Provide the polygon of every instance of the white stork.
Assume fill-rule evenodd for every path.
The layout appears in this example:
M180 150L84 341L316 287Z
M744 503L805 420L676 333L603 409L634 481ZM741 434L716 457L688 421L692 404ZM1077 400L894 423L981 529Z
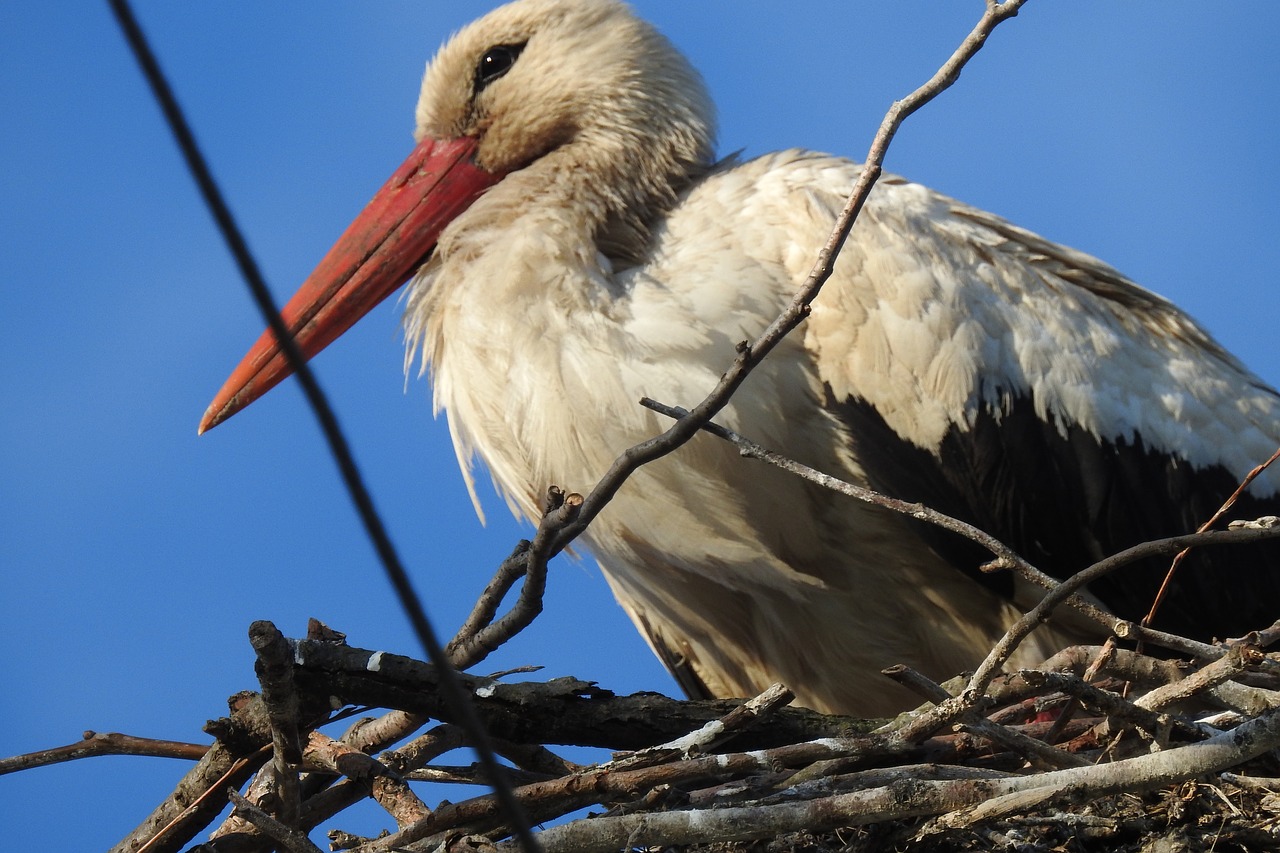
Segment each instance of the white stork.
M621 450L667 426L636 402L642 396L691 407L713 386L741 340L756 337L803 281L859 169L849 161L796 149L742 162L713 156L713 109L699 76L669 42L617 0L516 0L466 27L442 47L427 69L416 114L418 146L287 305L284 315L307 356L324 347L407 280L408 364L421 352L468 481L478 454L515 511L533 520L548 484L587 490ZM875 189L805 327L765 360L720 419L727 426L821 470L969 520L1062 577L1125 545L1193 529L1280 440L1280 398L1177 308L1098 261L905 180L886 176ZM616 596L689 693L740 697L778 679L815 709L865 714L899 711L908 698L881 683L880 668L903 662L940 678L973 667L1031 595L1007 577L983 577L974 568L987 556L957 539L739 458L729 444L701 435L677 453L640 470L585 535ZM1185 567L1157 625L1205 638L1264 626L1279 614L1280 585L1257 554L1232 550ZM206 412L201 431L221 422L281 380L288 371L269 331L258 342ZM1091 590L1104 603L1132 619L1146 611L1162 569L1154 564ZM1023 652L1031 660L1078 634L1069 623L1041 633ZM1255 483L1246 515L1275 498L1280 478L1269 475Z

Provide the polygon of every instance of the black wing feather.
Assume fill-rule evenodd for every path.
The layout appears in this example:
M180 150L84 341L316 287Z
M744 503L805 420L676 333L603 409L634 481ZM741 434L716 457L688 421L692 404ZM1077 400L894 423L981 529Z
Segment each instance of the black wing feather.
M1041 569L1059 578L1067 577L1104 557L1140 542L1192 532L1215 512L1239 484L1223 467L1195 468L1181 458L1146 447L1139 435L1133 440L1100 440L1075 424L1060 426L1037 416L1033 401L1024 395L998 416L985 408L970 429L952 428L937 448L928 451L903 440L868 402L828 400L828 404L849 427L872 487L898 498L919 502L966 521L995 536ZM1235 636L1270 625L1280 614L1280 544L1263 544L1197 549L1178 571L1153 627L1205 640ZM1137 620L1146 613L1169 566L1167 557L1140 562L1092 585L1091 592L1118 615ZM982 583L1007 595L1013 591L1009 576L982 574L976 567L991 556L974 543L930 525L919 524L920 535L947 560ZM1232 513L1232 519L1280 515L1280 500L1263 500L1245 495Z

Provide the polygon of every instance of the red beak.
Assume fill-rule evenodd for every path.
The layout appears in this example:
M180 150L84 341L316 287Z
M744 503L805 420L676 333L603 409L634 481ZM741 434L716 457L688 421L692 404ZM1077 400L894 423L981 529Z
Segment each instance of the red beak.
M357 217L281 311L284 321L305 359L310 359L406 282L429 256L444 228L503 175L486 172L472 162L477 140L465 138L442 140L427 139L420 143ZM248 352L207 409L199 427L200 434L222 422L274 387L291 372L274 334L268 329Z

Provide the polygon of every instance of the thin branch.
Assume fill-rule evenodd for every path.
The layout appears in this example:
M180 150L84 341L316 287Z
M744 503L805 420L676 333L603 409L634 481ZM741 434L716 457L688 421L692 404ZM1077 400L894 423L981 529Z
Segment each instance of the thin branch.
M917 503L906 502L832 476L770 450L736 432L713 422L706 422L700 429L732 443L744 457L760 460L835 492L929 523L962 536L986 548L996 559L982 567L984 570L1009 569L1050 592L1039 604L1012 626L972 678L971 689L979 690L995 675L1029 633L1045 621L1056 607L1066 602L1105 630L1125 639L1134 639L1204 659L1215 659L1224 653L1226 649L1152 629L1108 613L1075 593L1086 584L1131 563L1152 556L1171 554L1191 546L1224 545L1280 538L1280 524L1238 525L1227 531L1206 531L1142 543L1112 555L1062 582L1044 573L997 539L970 524ZM647 408L683 422L689 411L646 398L640 402Z
M1021 756L1027 760L1031 766L1041 768L1057 768L1090 766L1093 762L985 719L965 720L958 724L959 729L988 740L1004 749Z
M1151 555L1173 553L1193 545L1231 544L1280 537L1280 527L1221 531L1209 531L1147 542L1124 550L1104 559L1060 582L1012 626L971 677L968 690L980 693L1010 657L1017 644L1047 619L1057 606L1088 584L1126 565ZM1171 636L1113 616L1109 628L1120 637L1154 638L1158 634L1165 638ZM1225 654L1226 648L1195 644L1203 647L1202 657L1217 658ZM1180 638L1186 646L1194 642Z
M456 766L443 766L433 765L404 774L405 780L414 781L489 786L489 781L482 771L474 764L466 767ZM547 781L560 777L513 768L503 768L513 786L518 786Z
M466 745L465 735L458 726L440 724L396 750L385 752L378 756L378 760L394 772L403 775L425 764L446 752ZM368 780L347 778L312 796L304 802L301 817L301 826L311 829L355 803L372 795L372 783ZM500 749L501 741L495 741L495 747Z
M1223 657L1209 663L1185 678L1173 683L1155 689L1135 701L1138 707L1153 710L1160 710L1187 699L1208 689L1222 684L1258 665L1262 659L1262 653L1258 648L1243 644L1234 644Z
M1011 676L1005 683L1004 690L1016 689L1021 682L1038 691L1056 691L1070 695L1095 712L1103 714L1119 723L1124 723L1146 731L1154 731L1171 723L1180 735L1195 740L1203 739L1204 732L1192 724L1175 719L1169 719L1160 714L1137 705L1116 693L1101 689L1072 674L1037 670L1025 670Z
M449 658L459 670L473 667L530 624L542 610L548 561L555 552L553 542L558 532L576 520L583 502L582 496L575 493L565 494L555 486L548 492L548 502L532 543L521 542L510 557L502 564L464 624L447 648ZM502 599L521 575L525 580L516 603L509 612L495 620L497 609Z
M260 696L252 696L236 704L230 717L212 721L204 728L218 739L201 759L183 778L168 797L134 830L111 849L111 853L176 853L213 820L226 804L225 791L228 786L240 787L270 758L271 732Z
M282 849L290 853L323 853L320 849L311 843L305 834L296 831L283 824L239 794L235 789L229 788L226 793L235 808L235 813L256 827L273 840L279 843Z
M179 850L222 809L226 802L225 790L231 790L248 779L255 767L269 759L269 748L263 747L254 757L238 760L215 780L215 786L199 792L191 802L163 823L158 821L167 814L159 808L142 826L110 851L136 851L140 853L166 853ZM161 808L173 801L182 803L183 786L181 785Z
M986 719L972 710L963 716L959 726L964 730L983 738L1022 756L1036 766L1055 768L1088 765L1088 761ZM954 699L944 688L909 667L899 665L883 671L896 682L916 691L930 702L939 703Z
M1037 573L1037 569L1001 541L973 525L935 510L923 504L901 500L866 487L857 485L830 475L764 447L749 438L719 424L710 421L701 425L700 429L733 444L741 456L765 462L815 484L849 497L911 517L957 534L983 547L992 554L998 567L1015 569L1029 573ZM641 406L682 422L691 413L682 407L668 405L647 397L640 400Z
M1211 517L1198 528L1196 532L1205 532L1218 523L1231 509L1256 478L1260 475L1280 457L1280 447L1264 462L1254 467L1243 479L1234 491ZM1143 627L1148 627L1152 622L1170 587L1175 573L1191 549L1187 548L1176 554L1159 587L1149 610L1140 622Z
M386 775L391 772L384 763L338 739L334 739L318 731L311 731L308 737L306 748L302 760L308 770L330 773L358 780L368 780L381 775Z
M362 752L369 753L385 749L411 735L428 722L430 718L424 715L395 710L376 718L365 718L356 722L341 737L342 742Z
M482 656L474 656L467 647L475 642L476 636L484 629L491 625L496 616L501 602L517 581L526 576L529 562L528 554L530 543L526 540L521 540L510 555L502 562L474 605L471 612L446 647L446 654L457 669L465 670L482 660Z
M0 775L91 757L110 755L128 755L197 760L202 759L210 749L209 745L144 738L113 732L103 733L85 730L82 740L75 743L10 757L0 758Z
M1175 661L1154 659L1129 650L1112 649L1107 658L1096 670L1096 674L1104 674L1146 689L1176 682L1188 676L1185 666ZM1254 716L1273 708L1280 708L1280 692L1232 681L1227 681L1204 690L1200 694L1210 705L1235 711L1247 716ZM1041 668L1081 673L1088 664L1082 660L1100 647L1069 647L1044 663ZM1086 679L1093 677L1086 674Z
M685 702L652 693L620 697L595 685L572 678L559 678L547 682L504 683L462 674L463 685L473 694L480 716L494 738L517 742L560 743L616 749L641 749L680 736L709 721L723 717L739 705L741 700L709 700ZM385 707L426 714L445 722L453 722L454 709L438 695L439 673L429 664L389 653L296 640L296 680L302 690L350 704ZM807 709L788 707L776 710L766 739L752 729L739 734L743 743L758 747L822 737L857 736L875 725L857 718L823 715Z
M584 770L585 766L567 760L538 743L518 743L495 738L495 748L499 754L506 758L523 770L554 776L566 775Z
M782 684L776 682L760 694L737 707L721 718L708 722L693 732L659 745L616 759L607 766L613 769L630 769L668 761L673 755L685 758L708 752L717 745L727 740L772 714L795 698L794 694Z

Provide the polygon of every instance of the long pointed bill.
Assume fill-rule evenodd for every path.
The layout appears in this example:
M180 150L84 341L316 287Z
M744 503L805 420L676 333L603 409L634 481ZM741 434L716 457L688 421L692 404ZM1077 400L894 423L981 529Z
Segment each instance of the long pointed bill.
M486 172L471 161L476 145L474 138L427 140L418 145L335 244L282 310L284 321L305 359L313 357L403 284L429 256L444 228L503 175ZM198 429L201 433L221 423L275 386L292 372L273 333L268 328L250 350L208 407Z

